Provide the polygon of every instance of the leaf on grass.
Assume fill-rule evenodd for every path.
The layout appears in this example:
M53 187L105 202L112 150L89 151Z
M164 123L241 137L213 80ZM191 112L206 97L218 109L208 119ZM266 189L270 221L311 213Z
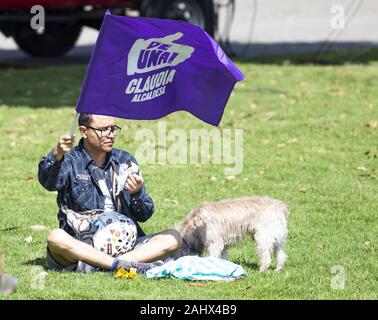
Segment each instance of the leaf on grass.
M250 285L244 288L239 289L239 291L245 291L250 289L251 287L252 289L252 285Z
M188 283L188 286L199 287L205 287L210 286L210 283L202 284L204 283L195 283L192 282Z
M307 192L307 189L305 187L301 187L299 190L300 192L305 193Z
M367 247L368 245L369 247L370 243L369 241L365 241L364 243Z
M367 126L373 128L377 128L378 126L378 121L374 120L370 120L369 122L368 120Z
M20 138L21 140L29 142L33 140L34 139L33 136L29 135L25 135L27 136L21 136Z
M24 239L26 243L31 243L33 240L32 236L30 236Z
M248 112L249 113L243 112L238 115L238 116L244 120L247 118L251 117L253 114Z
M25 118L19 117L21 118L17 118L16 121L16 123L22 126L26 126L27 122Z
M316 148L313 150L319 154L323 155L327 153L327 150L325 148L322 147Z
M307 86L307 83L302 81L299 83L300 88L301 86L302 88Z
M230 181L235 179L235 176L231 175L229 176L224 177L226 178L226 180Z
M293 95L296 97L300 97L303 95L299 92L295 92Z
M322 244L317 243L316 245L315 243L315 247L318 249L323 249L324 248Z
M34 180L34 177L33 176L29 176L25 179L28 181L30 181Z
M286 144L285 144L281 143L283 144L278 144L277 147L279 149L285 148L286 146Z
M205 283L191 282L188 283L188 286L199 287L206 287L212 285L224 284L225 283L234 282L239 280L242 278L238 278L234 279L230 279L222 281L217 281Z
M213 181L217 181L217 178L215 176L211 176L210 180Z
M180 203L178 201L171 199L166 199L168 198L164 199L164 201L168 202L172 202L177 205Z
M356 168L358 169L356 170L364 171L365 173L368 169L364 166L360 166Z
M297 138L294 138L290 139L286 142L289 144L293 144L298 142L298 139Z
M263 121L265 121L263 122L270 121L275 115L276 117L276 112L268 112L266 113L265 113Z
M260 144L265 145L269 144L270 142L270 140L266 139L262 139L260 142Z
M46 226L42 225L34 225L30 227L33 231L41 231L46 230Z

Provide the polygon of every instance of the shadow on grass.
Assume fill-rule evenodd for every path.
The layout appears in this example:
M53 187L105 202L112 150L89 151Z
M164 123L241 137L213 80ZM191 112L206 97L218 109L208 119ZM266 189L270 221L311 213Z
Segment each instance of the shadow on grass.
M44 270L49 270L47 262L47 258L45 257L41 258L37 258L30 260L27 261L23 263L23 265L32 266L42 266Z
M62 67L78 65L87 65L90 59L92 48L93 46L88 45L86 46L80 46L76 47L70 51L67 55L59 57L33 57L23 53L22 51L13 49L9 50L0 50L0 69L10 69L8 68L17 69L46 68L51 67Z
M86 69L86 64L72 66L44 68L28 69L10 69L6 71L1 70L0 75L0 105L4 105L8 107L49 108L53 108L72 107L76 105L80 92L84 78Z
M378 42L339 42L333 43L325 41L317 42L282 43L252 44L247 44L231 43L227 53L232 57L234 61L242 63L267 64L287 65L285 64L302 65L312 64L319 65L341 65L350 63L355 64L367 64L371 62L378 61Z
M231 42L227 44L222 44L223 49L236 61L249 63L262 64L284 64L289 62L293 64L305 64L336 65L348 63L366 63L378 61L378 39L377 42L355 41L339 41L335 42L327 41L299 42L252 43L245 43ZM0 50L0 69L23 69L34 68L61 67L82 65L86 66L89 62L93 46L90 45L76 47L63 57L32 57L21 53L20 50Z
M275 55L260 55L250 58L236 58L233 60L242 64L248 63L259 64L291 65L316 65L320 66L352 64L368 64L375 61L378 61L378 49L374 48L368 49L354 49L333 51L324 54L314 53L293 54Z
M26 57L19 59L0 61L0 84L0 104L9 107L15 107L20 106L34 108L58 108L75 106L80 93L90 55L89 47L77 55L60 58L50 58L46 59ZM357 42L355 43L345 43L340 49L323 53L320 51L300 53L304 44L286 44L300 47L297 54L261 54L248 58L234 57L234 61L240 64L262 64L285 65L341 65L350 63L357 64L367 64L378 60L378 51L377 44ZM279 46L285 46L285 42L280 44L264 44L264 52L284 52ZM247 89L247 91L261 90L269 94L276 94L285 93L269 88L264 89ZM321 47L323 43L312 43L314 48ZM274 45L278 47L273 50Z
M243 267L244 267L257 271L259 270L259 265L257 263L253 262L248 262L242 259L236 259L231 261L232 262L236 264L241 265Z

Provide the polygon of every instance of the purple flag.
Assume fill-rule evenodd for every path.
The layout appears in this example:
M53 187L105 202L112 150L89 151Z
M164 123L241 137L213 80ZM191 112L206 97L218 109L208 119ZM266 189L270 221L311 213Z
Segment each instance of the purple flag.
M217 126L221 120L227 101L236 82L242 80L244 76L226 55L219 45L204 31L200 27L181 21L134 17L114 16L107 13L104 18L97 41L92 54L76 109L78 113L100 114L129 119L149 120L161 118L174 111L185 110L206 122Z

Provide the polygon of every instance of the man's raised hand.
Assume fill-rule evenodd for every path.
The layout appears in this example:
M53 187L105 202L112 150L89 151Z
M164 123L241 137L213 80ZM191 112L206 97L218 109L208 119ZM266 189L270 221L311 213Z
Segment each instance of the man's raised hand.
M74 136L71 136L67 134L65 134L60 137L57 144L54 148L53 151L53 155L55 159L55 160L59 161L62 159L63 155L69 152L73 148L74 142Z

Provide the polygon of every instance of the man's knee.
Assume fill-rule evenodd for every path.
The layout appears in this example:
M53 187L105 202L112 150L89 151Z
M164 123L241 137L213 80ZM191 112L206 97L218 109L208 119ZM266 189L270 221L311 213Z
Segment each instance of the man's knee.
M182 243L182 238L180 234L177 230L171 229L164 232L164 233L166 244L169 251L175 251L181 247Z
M48 247L54 251L61 251L68 250L71 246L70 240L72 240L72 237L62 229L55 229L51 231L50 232L47 238Z

